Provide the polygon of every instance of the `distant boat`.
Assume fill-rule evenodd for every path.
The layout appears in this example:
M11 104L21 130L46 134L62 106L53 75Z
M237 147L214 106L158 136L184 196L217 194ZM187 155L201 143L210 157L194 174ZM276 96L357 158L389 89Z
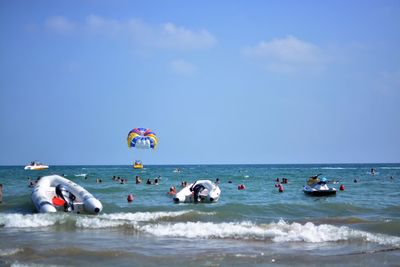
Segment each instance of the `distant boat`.
M32 161L30 164L24 167L25 170L44 170L49 168L49 166L48 166L36 161Z
M136 160L134 163L133 168L136 169L142 169L143 167L143 165L141 161L140 160Z

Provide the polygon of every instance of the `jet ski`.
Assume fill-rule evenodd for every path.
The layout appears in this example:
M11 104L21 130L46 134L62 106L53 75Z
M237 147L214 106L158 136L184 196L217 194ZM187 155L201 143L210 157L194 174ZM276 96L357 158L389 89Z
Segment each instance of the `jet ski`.
M304 193L313 196L322 196L335 195L337 191L336 188L330 187L327 184L327 180L324 176L323 178L316 180L316 182L311 184L308 184L304 186L303 191Z
M199 180L185 187L176 194L173 199L175 203L195 203L204 202L209 203L218 201L221 193L220 188L216 184L209 180Z

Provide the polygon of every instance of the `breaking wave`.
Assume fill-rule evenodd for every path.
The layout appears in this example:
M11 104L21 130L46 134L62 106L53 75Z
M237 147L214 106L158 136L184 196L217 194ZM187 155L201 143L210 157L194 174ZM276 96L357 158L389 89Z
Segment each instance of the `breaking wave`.
M251 222L229 223L194 222L166 223L153 225L149 224L142 226L138 226L139 230L153 235L167 237L194 238L230 238L235 239L270 240L274 242L308 242L313 243L355 240L378 243L384 245L391 245L400 246L400 237L377 234L373 234L363 231L355 230L345 226L338 227L333 225L323 224L317 226L310 222L303 224L295 223L288 223L281 220L277 223L273 223L257 225Z
M381 234L375 234L364 231L352 229L346 226L336 226L328 224L315 225L314 223L309 222L302 224L294 222L288 223L282 220L267 224L257 224L249 221L237 222L216 222L190 221L190 218L195 218L200 215L214 215L214 212L202 212L191 210L185 211L163 212L146 212L102 214L97 216L73 215L60 213L54 214L0 214L0 226L8 228L40 228L66 224L77 228L90 229L100 229L126 227L132 228L139 232L160 237L214 239L233 239L270 241L275 242L302 242L313 243L347 241L356 241L377 243L383 245L391 245L400 248L400 237L392 236Z
M18 248L13 248L9 249L0 249L0 257L11 256L24 251L22 250L24 249Z

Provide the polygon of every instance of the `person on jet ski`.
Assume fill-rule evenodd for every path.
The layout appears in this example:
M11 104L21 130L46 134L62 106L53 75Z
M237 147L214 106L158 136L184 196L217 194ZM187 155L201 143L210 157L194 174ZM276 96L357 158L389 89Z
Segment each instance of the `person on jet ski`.
M320 179L318 177L320 174L312 176L311 176L307 182L307 185L312 186L315 184L319 183L320 181Z

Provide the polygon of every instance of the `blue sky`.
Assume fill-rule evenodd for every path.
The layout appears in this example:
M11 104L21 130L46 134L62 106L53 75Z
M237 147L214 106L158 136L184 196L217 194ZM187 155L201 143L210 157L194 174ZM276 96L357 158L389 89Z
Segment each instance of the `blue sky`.
M142 159L145 164L310 163L400 162L400 1L96 1L0 1L0 8L0 128L0 165L22 165L32 160L40 160L50 164L129 164L135 159ZM134 127L151 128L159 137L159 145L155 151L127 149L126 135Z

